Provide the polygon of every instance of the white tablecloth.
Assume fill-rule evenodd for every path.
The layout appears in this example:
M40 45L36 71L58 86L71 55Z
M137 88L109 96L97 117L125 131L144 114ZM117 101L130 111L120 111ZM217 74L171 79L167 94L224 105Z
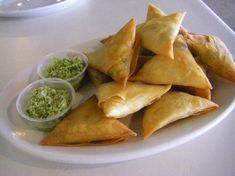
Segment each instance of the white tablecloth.
M148 1L140 0L119 1L99 0L95 1L89 0L83 0L81 4L57 13L37 17L0 19L0 90L6 84L8 80L13 78L26 67L31 67L40 61L42 56L49 52L66 48L76 44L76 40L81 42L104 36L112 33L128 20L130 17L135 16L138 21L144 21L146 9ZM196 176L200 175L213 176L220 176L222 175L231 176L235 175L235 169L234 165L235 161L235 109L228 117L215 127L201 136L187 143L170 150L148 157L120 163L100 165L76 165L56 163L42 160L24 153L10 144L0 136L0 175L8 176L17 175L48 175L52 176L57 175L65 176L80 175L111 175L115 176L120 175L146 175L151 176L178 175L183 176L189 175ZM200 1L192 0L175 0L169 1L161 0L152 1L168 12L179 10L188 10L189 17L186 17L184 25L196 30L198 32L208 33L211 31L215 34L221 35L221 31L232 32L228 29L225 29L221 22L213 22L219 25L216 29L212 26L201 27L190 18L190 13L202 13L206 19L210 19L215 20L209 14L204 12L206 8L200 4ZM100 24L104 25L107 29L105 33L97 28ZM227 39L231 39L229 35L223 35L221 39ZM85 30L81 27L85 25L91 26ZM204 19L197 19L199 24ZM169 3L174 3L174 5L169 5ZM112 15L113 21L110 21Z

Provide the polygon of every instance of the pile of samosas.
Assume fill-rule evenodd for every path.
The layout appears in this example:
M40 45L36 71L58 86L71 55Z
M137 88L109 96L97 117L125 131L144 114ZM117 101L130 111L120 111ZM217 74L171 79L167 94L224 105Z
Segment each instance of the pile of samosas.
M118 120L120 118L125 118L139 111L144 108L142 124L143 134L144 139L148 138L156 131L170 123L188 117L201 114L218 108L217 104L211 101L211 94L212 86L207 76L207 71L210 71L228 80L235 82L235 64L232 55L224 44L218 37L210 35L200 35L189 32L181 26L185 13L178 12L168 15L164 13L157 7L149 3L147 17L144 23L137 25L135 20L131 19L126 25L115 34L108 37L102 40L103 45L96 50L87 54L89 61L89 75L97 90L96 94L74 110L61 122L54 129L40 144L45 145L79 146L84 145L100 145L116 143L137 135L137 134Z

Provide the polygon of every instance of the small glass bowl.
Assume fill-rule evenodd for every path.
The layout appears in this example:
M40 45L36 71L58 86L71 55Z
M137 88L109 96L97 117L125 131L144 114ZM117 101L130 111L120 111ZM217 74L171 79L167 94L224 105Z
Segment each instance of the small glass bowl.
M81 87L83 79L85 75L85 72L88 66L88 59L83 53L72 50L66 49L68 50L64 50L56 52L51 53L45 56L45 59L39 64L37 68L37 72L40 78L45 79L44 72L48 65L52 64L55 60L55 59L59 59L77 57L77 56L81 58L84 64L84 66L83 70L73 77L70 77L72 78L65 80L68 81L74 88L76 92L80 87Z
M19 114L26 123L33 127L38 129L42 131L46 131L46 132L50 131L54 128L56 124L62 120L67 113L71 110L75 100L75 92L73 87L68 82L61 79L55 78L49 78L47 79L41 79L34 82L30 84L22 90L17 98L16 103L16 108ZM48 86L52 88L55 88L68 90L69 93L71 98L71 101L69 105L65 110L54 116L49 117L41 119L38 119L29 117L25 111L26 109L26 104L28 100L30 94L34 89L39 87L43 87L44 86Z

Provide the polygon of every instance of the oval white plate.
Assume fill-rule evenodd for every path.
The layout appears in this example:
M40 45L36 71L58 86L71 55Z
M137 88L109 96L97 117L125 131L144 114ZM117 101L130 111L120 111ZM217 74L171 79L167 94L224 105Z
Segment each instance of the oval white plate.
M143 141L141 134L141 115L132 118L131 128L138 133L138 137L132 138L125 142L113 145L92 147L48 147L37 145L46 134L42 132L32 129L23 122L16 112L15 103L16 98L19 93L28 83L29 77L31 70L29 69L19 75L8 83L2 91L0 95L0 132L7 140L18 148L28 153L37 157L52 161L67 163L94 164L103 163L110 163L123 161L142 157L158 153L169 149L184 143L202 134L210 129L223 120L233 108L235 104L234 84L232 83L217 77L212 77L212 84L214 88L213 93L212 100L221 106L218 110L199 116L192 117L182 120L181 120L166 127L153 134L148 140ZM90 95L94 93L94 87L88 82L80 91L77 95L78 101L87 99Z
M35 15L39 15L45 13L58 11L64 9L62 8L66 8L76 2L78 0L0 0L0 16L5 17L18 17Z

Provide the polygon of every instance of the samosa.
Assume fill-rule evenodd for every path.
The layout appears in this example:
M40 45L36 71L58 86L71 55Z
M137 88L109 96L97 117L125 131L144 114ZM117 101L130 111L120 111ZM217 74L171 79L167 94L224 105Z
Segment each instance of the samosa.
M47 137L42 140L41 145L67 146L95 145L101 145L110 144L125 140L129 137L136 136L136 133L131 130L115 118L107 118L100 108L98 107L97 102L97 98L94 96L89 99L83 104L79 106L75 109L57 125L53 131L49 133Z
M102 72L109 76L114 80L120 84L124 86L126 86L125 85L130 73L130 68L133 56L137 55L133 53L138 51L139 50L134 50L134 46L136 34L136 23L134 19L131 19L122 29L109 40L105 42L103 46L94 52L90 53L87 53L89 66Z
M129 82L128 81L125 88L115 82L110 82L100 85L97 90L98 104L104 112L105 113L107 117L121 118L138 111L139 110L148 105L149 105L159 98L171 88L171 86L169 85L151 85L139 83Z
M200 67L196 62L189 50L185 41L182 36L178 36L174 44L174 52L175 58L171 59L167 57L161 55L157 55L145 63L143 67L134 75L129 80L140 81L151 84L164 84L179 85L197 87L195 88L213 89L208 79L205 74Z
M145 139L152 135L154 132L170 123L190 116L202 114L211 110L215 109L219 106L218 105L206 99L200 97L177 91L169 91L164 95L157 101L145 109L145 111L143 117L143 133L144 139Z
M178 33L180 28L181 23L185 15L185 13L176 13L169 15L156 18L153 18L149 20L139 27L138 32L139 32L141 37L142 47L151 51L155 53L156 54L168 57L172 59L174 59L173 46L173 44Z
M149 3L148 8L147 14L146 21L151 20L153 18L158 18L163 16L167 16L160 8L151 3ZM187 29L181 25L179 30L179 34L184 35L188 33Z
M209 100L211 100L211 90L207 88L208 89L202 88L198 88L190 86L174 86L173 88L177 90L179 90L193 95L208 99ZM207 74L207 70L205 66L198 60L199 58L198 57L194 59L197 59L197 62L198 64L201 68L205 74L206 76Z
M233 56L230 52L226 46L218 37L210 35L187 34L185 37L187 42L195 53L199 56L201 62L206 65L207 68L218 75L228 80L235 82L235 64Z

